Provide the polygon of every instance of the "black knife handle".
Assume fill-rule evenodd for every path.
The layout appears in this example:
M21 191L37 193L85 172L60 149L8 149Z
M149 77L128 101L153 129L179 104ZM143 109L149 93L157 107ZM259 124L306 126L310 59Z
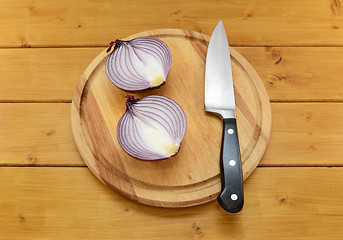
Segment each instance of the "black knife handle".
M222 187L221 192L217 198L220 205L223 209L230 213L237 213L243 208L244 200L243 188L242 169L239 146L237 127L235 118L227 118L222 120L224 125L223 130L223 134L221 151L220 164L221 179Z

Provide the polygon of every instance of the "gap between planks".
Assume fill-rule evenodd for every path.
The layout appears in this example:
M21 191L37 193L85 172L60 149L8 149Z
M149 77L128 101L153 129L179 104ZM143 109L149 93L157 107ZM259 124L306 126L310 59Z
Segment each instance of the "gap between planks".
M338 99L334 100L330 99L323 99L319 100L315 99L311 100L312 99L306 99L302 100L298 99L293 99L295 100L270 100L270 103L285 103L290 104L295 103L310 103L308 104L317 103L343 103L343 99ZM3 103L44 103L72 103L72 100L70 99L59 99L53 100L55 99L43 100L29 100L31 99L25 100L8 100L4 99L6 100L0 100L0 104Z
M70 99L59 99L53 100L55 99L43 100L34 100L30 99L26 100L8 100L4 99L6 100L0 100L0 103L72 103L72 100Z
M88 168L86 167L88 166L79 164L71 165L65 165L47 164L40 165L28 164L0 164L0 168Z
M88 166L79 164L73 165L65 165L45 164L41 165L27 164L0 164L0 168L88 168ZM333 165L329 166L325 165L300 165L296 166L292 165L269 165L257 166L257 168L331 168L343 168L343 164L341 165Z
M245 44L231 44L230 47L238 48L243 47L247 47L265 48L274 47L295 48L314 48L312 47L321 48L330 48L343 47L343 44L333 44L329 45L313 44L308 44L304 45L300 44L295 45L283 44L273 45ZM110 45L103 44L101 45L45 45L23 46L9 46L3 45L5 46L0 46L0 50L3 49L40 49L44 48L45 49L49 48L54 49L60 49L65 48L63 49L84 48L106 48Z

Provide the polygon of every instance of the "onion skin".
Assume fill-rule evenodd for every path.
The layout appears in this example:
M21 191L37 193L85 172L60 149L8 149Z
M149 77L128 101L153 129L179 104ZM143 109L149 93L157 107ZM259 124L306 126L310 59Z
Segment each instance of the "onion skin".
M171 65L171 54L167 45L159 39L151 37L140 37L128 41L116 40L112 42L106 52L110 53L106 61L105 68L107 76L112 83L119 88L126 91L132 92L149 89L159 88L164 84L169 73Z
M179 152L180 146L186 132L187 122L185 114L181 107L174 101L164 96L151 95L141 99L135 99L134 96L128 95L126 103L127 108L125 112L118 122L117 131L117 138L120 145L125 152L136 159L150 161L167 159L173 157Z

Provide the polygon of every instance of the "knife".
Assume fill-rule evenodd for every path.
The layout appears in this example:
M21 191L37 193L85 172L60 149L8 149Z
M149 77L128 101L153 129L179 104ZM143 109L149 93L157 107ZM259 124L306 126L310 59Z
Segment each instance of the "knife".
M205 74L205 111L216 114L223 119L223 130L220 160L221 184L221 191L217 198L218 202L223 209L230 213L238 213L243 207L244 202L243 189L242 170L236 120L235 102L233 80L230 56L229 46L223 22L219 21L211 37L207 52Z

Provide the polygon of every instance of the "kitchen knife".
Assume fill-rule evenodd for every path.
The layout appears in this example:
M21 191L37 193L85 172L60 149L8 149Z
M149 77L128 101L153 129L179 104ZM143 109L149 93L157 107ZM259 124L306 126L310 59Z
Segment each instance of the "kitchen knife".
M206 60L205 77L205 111L213 113L221 117L223 121L223 130L221 151L220 160L221 184L222 186L221 191L217 199L221 207L229 213L238 213L243 207L244 202L243 189L242 171L236 119L234 91L232 71L228 41L223 23L219 21L211 37L208 48Z

